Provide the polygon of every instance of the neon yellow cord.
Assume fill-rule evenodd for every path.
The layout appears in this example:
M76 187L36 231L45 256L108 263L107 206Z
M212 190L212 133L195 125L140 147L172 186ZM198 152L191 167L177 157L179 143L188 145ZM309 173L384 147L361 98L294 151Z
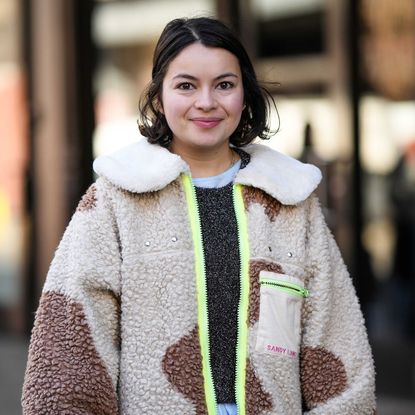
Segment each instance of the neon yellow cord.
M209 325L208 318L207 295L207 291L205 273L205 265L201 227L197 202L194 188L191 177L187 175L182 175L182 179L185 192L191 225L192 235L195 252L195 266L197 294L199 339L201 348L202 360L202 369L203 373L205 397L208 411L208 415L217 415L217 408L215 392L210 364Z
M236 398L238 410L238 415L246 415L246 368L247 360L248 326L248 318L249 296L250 287L249 268L249 247L248 230L245 209L242 192L242 185L236 184L234 187L234 200L235 210L238 226L238 233L241 267L241 271L240 300L238 318L238 333L237 348L236 352L237 356L236 383Z

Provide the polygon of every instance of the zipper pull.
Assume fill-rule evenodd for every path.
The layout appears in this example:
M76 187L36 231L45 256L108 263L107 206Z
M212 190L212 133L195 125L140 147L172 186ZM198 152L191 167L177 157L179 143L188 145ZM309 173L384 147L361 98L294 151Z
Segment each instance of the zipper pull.
M309 290L305 288L301 288L301 293L305 298L309 297Z

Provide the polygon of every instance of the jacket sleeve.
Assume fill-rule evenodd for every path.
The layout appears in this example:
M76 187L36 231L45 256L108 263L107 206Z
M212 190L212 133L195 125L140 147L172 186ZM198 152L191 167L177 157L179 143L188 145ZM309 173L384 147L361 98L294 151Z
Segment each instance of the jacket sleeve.
M314 415L320 414L329 415L371 415L375 413L374 378L374 365L363 318L353 285L334 239L326 224L317 197L310 198L308 248L308 263L310 274L308 283L309 295L304 304L303 311L303 327L300 365L302 392L305 414Z
M116 224L111 209L111 202L106 189L107 184L99 178L84 195L66 230L52 262L42 293L32 333L23 389L22 403L24 415L63 414L113 415L118 413L117 395L116 391L118 375L119 345L119 293L121 257Z

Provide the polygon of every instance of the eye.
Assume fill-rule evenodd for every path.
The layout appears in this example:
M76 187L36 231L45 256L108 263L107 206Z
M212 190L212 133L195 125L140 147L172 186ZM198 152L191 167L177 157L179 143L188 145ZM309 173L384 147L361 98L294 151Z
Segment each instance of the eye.
M190 90L194 88L192 84L188 82L185 82L178 84L176 88L182 90Z
M230 89L234 87L234 83L233 83L229 81L223 81L219 83L218 88L224 90Z

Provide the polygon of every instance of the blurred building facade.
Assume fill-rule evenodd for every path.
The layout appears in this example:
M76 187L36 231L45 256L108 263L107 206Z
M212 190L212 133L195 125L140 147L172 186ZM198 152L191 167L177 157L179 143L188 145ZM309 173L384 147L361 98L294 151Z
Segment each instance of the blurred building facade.
M79 199L94 178L91 167L93 158L141 138L136 124L139 95L148 81L154 44L165 23L175 17L206 15L217 16L233 27L249 50L261 80L268 81L279 111L279 132L266 145L321 167L324 177L319 193L329 223L351 272L366 318L378 368L379 389L381 393L415 400L415 76L415 3L411 0L279 0L3 0L0 4L0 163L0 328L2 332L29 333L42 285L55 249Z

